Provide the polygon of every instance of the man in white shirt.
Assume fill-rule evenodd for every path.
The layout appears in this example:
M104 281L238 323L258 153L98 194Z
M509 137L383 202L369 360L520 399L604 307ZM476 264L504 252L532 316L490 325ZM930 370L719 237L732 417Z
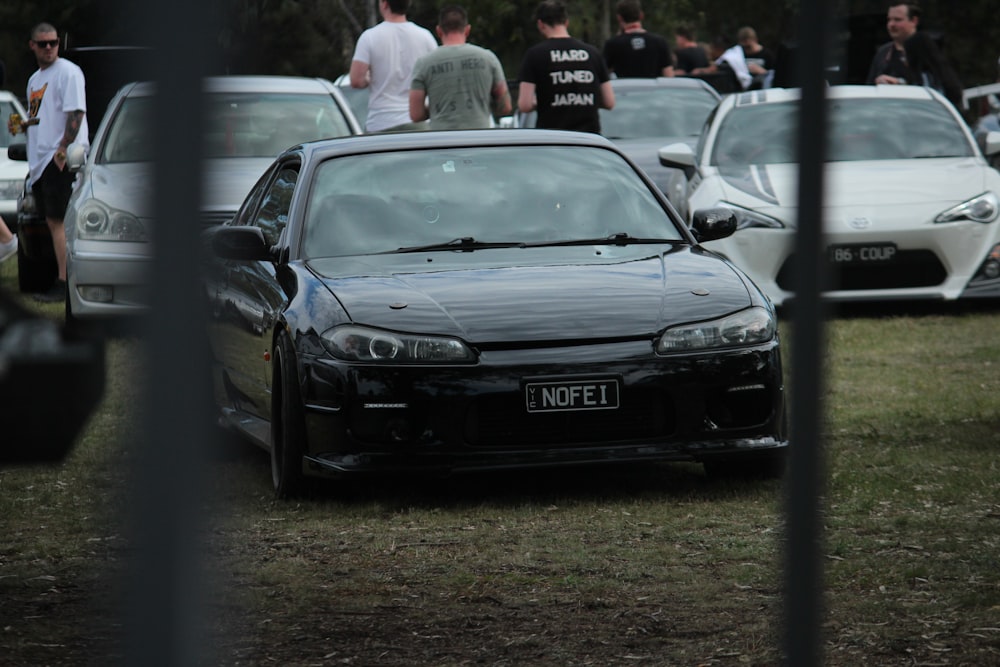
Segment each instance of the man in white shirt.
M366 131L373 132L387 130L410 122L409 97L413 65L418 58L436 49L438 44L431 32L407 20L406 14L410 0L379 0L379 9L384 21L364 31L358 39L350 70L350 81L353 88L370 87Z
M85 79L82 71L76 64L59 57L59 40L56 29L50 23L40 23L32 30L29 46L36 58L38 69L30 77L27 85L28 115L21 128L27 132L27 148L30 182L39 214L45 217L52 239L58 270L58 277L50 291L36 296L40 301L61 302L66 298L66 248L64 218L76 175L66 168L66 152L70 144L82 145L86 151L89 147L89 133L86 115Z

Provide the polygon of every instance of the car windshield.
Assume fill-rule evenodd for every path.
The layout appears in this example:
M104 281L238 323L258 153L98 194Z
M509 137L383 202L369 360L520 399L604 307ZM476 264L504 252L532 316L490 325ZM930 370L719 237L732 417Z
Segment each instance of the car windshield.
M603 135L614 140L659 137L679 137L696 136L701 132L705 119L718 102L714 96L706 90L658 87L638 90L616 89L615 94L615 106L613 110L600 109L600 121Z
M966 157L974 155L973 148L956 120L940 102L933 100L870 98L830 99L828 108L830 119L828 158L830 162L946 157ZM714 166L729 167L759 164L792 163L796 161L795 140L798 101L734 107L721 122L709 162Z
M351 135L350 126L331 95L319 94L267 93L206 93L204 103L207 110L203 149L205 158L230 158L273 157L294 144L318 139ZM137 96L126 99L115 113L103 143L98 161L108 163L152 161L154 148L153 133L149 128L156 98L152 96Z
M623 233L639 239L682 240L681 232L640 177L617 153L601 148L554 146L476 147L378 153L336 158L319 165L311 188L302 252L305 257L342 256L396 251L400 249L454 242L459 249L481 244L551 243L606 238Z

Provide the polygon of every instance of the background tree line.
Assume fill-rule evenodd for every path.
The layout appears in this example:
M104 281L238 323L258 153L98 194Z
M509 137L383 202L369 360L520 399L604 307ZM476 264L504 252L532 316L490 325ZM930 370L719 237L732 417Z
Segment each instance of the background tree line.
M357 35L379 19L375 0L208 0L204 13L190 20L210 22L217 37L217 61L210 64L213 72L235 74L280 74L317 76L333 79L348 70ZM69 46L143 44L157 27L143 24L143 3L105 0L8 0L0 5L0 57L6 64L7 76L3 87L21 95L35 65L27 44L30 27L46 19L68 36ZM703 43L720 34L735 42L735 32L741 25L753 25L765 47L795 46L798 0L644 0L645 28L672 38L672 29L683 23L693 28ZM921 26L942 38L948 56L966 87L993 82L997 77L997 60L1000 55L1000 22L995 20L996 0L923 0L924 18ZM540 39L531 16L538 0L466 0L472 26L471 41L496 51L509 78L515 79L524 50ZM886 0L837 0L834 5L838 20L830 27L834 44L831 65L840 68L842 82L852 82L866 70L876 46L888 40L885 28ZM617 28L613 0L567 0L571 17L570 34L599 47ZM440 7L452 0L413 0L410 19L432 30ZM182 45L186 36L177 35L177 41Z

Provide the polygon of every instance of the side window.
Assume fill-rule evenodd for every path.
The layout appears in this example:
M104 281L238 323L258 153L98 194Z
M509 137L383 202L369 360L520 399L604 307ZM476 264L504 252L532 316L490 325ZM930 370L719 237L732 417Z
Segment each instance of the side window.
M285 166L280 169L263 196L260 207L253 224L262 230L265 240L272 245L277 243L283 230L287 223L291 201L298 175L297 167Z

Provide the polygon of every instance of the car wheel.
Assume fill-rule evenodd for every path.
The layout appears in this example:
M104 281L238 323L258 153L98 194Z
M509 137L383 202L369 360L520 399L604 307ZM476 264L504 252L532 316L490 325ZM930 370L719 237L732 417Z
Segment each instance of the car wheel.
M305 478L302 471L305 439L304 413L292 346L288 336L283 333L279 337L274 352L271 434L271 462L272 480L277 498L289 498L299 496L305 492Z
M32 257L27 254L23 243L18 246L18 287L21 293L42 293L47 291L52 287L57 271L54 257L47 256L37 257Z

